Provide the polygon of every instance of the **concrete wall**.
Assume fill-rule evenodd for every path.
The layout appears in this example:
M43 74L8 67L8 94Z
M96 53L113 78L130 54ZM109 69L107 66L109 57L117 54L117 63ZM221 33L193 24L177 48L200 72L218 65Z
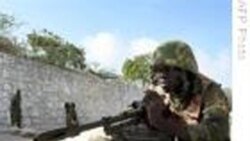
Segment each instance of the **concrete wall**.
M81 123L84 123L98 119L102 116L115 114L124 109L134 100L142 98L142 91L134 86L126 84L119 80L104 80L87 72L80 72L64 69L24 58L19 58L0 53L0 126L10 126L10 114L9 116L10 101L11 97L16 93L17 89L21 89L22 102L23 123L25 127L35 129L40 131L60 127L65 125L65 119L64 102L75 102L78 115Z

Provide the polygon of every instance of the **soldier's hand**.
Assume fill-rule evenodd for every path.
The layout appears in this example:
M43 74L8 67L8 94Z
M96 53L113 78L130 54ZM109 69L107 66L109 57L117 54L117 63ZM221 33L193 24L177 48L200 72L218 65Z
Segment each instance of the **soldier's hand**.
M164 110L165 112L167 108L168 109L164 103L163 98L154 91L148 90L146 91L145 92L145 96L143 100L143 101L145 105L146 113L147 123L152 127L157 128L155 124L157 120L164 118Z
M145 93L144 99L143 97L143 102L147 105L149 105L156 102L162 102L163 100L161 96L155 91L151 90L147 89L149 90L147 90L143 93Z
M177 115L173 113L169 110L168 105L166 105L165 106L164 101L156 92L152 91L149 90L144 93L146 94L144 98L146 113L148 125L153 128L157 130L165 132L166 134L173 135L173 136L179 134L184 126L185 126L185 122Z

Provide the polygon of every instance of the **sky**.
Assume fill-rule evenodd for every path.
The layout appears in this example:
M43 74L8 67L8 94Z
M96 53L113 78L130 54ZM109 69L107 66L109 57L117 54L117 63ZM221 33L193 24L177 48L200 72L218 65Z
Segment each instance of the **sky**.
M200 72L215 80L225 86L231 86L231 6L231 1L227 0L194 0L190 1L186 0L126 0L122 1L114 0L48 0L0 0L0 11L14 15L17 20L24 23L22 27L19 31L20 34L24 35L34 29L39 30L45 28L58 34L64 38L82 47L86 52L86 56L87 62L91 63L95 62L100 64L103 67L114 72L121 73L121 67L126 58L131 58L136 55L152 52L158 45L164 42L177 39L182 40L191 45L198 62Z

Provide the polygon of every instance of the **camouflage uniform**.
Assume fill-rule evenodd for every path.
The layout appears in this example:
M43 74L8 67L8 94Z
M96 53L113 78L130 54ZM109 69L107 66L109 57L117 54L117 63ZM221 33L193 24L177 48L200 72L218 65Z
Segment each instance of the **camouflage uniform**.
M199 93L192 97L189 104L180 110L176 110L174 105L177 103L172 102L172 112L175 112L184 122L183 126L177 126L179 132L174 134L170 136L163 128L169 128L157 119L155 119L155 123L161 125L162 129L153 129L146 125L136 125L138 126L124 128L122 131L118 131L113 135L114 141L161 141L161 140L168 141L176 139L180 141L229 141L229 120L228 122L229 114L229 107L227 99L219 84L210 79L203 75L198 72L198 66L194 56L190 48L186 43L179 41L170 41L158 47L154 53L153 57L154 59L154 63L156 64L160 62L167 66L172 67L176 67L186 71L195 75L199 80L201 82L196 84L198 85L192 86L192 91L198 89ZM195 108L197 112L192 112L192 107L196 107ZM197 104L194 106L192 106L192 101ZM191 118L195 116L195 120ZM191 110L188 108L191 107Z

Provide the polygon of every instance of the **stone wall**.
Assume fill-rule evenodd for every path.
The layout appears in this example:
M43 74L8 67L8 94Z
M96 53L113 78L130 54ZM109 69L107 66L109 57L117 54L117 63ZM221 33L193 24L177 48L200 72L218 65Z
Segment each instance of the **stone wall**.
M65 126L65 117L64 102L74 102L76 105L76 110L81 124L101 118L101 116L113 115L126 108L133 100L140 99L142 96L142 91L134 86L126 84L118 79L114 80L105 80L86 72L80 72L69 70L27 59L14 57L6 54L0 53L0 126L10 126L10 100L19 88L21 90L22 102L23 126L41 131L51 129L58 127Z

